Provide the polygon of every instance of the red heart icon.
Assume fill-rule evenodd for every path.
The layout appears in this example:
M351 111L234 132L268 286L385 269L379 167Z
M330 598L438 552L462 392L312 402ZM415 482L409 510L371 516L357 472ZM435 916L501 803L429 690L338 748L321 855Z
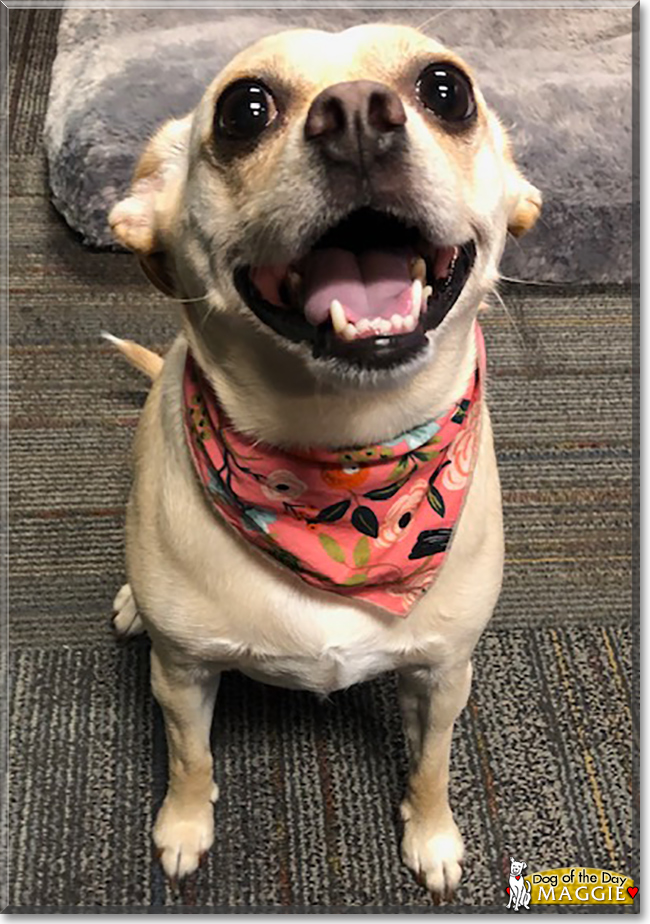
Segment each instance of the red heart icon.
M506 893L509 894L510 894L510 888L508 887L506 887Z
M629 895L633 898L635 897L638 892L638 887L629 887L627 890Z
M518 881L520 879L520 875L518 875L515 877Z

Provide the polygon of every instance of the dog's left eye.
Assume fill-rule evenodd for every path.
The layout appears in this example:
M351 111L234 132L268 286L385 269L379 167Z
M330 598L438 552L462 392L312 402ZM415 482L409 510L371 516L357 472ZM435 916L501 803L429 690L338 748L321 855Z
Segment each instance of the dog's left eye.
M455 123L468 121L476 114L476 103L471 84L467 76L455 66L444 63L429 65L421 74L416 85L419 98L423 105L445 121Z
M252 140L261 134L275 118L277 111L272 95L263 84L250 80L241 80L226 89L218 101L215 114L215 133L234 140Z

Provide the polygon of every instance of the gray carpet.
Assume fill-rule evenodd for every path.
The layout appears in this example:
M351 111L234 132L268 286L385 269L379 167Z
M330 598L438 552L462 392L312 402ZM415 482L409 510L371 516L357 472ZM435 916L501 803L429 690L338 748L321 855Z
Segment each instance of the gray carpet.
M169 891L151 854L149 830L166 781L162 720L149 692L147 641L119 645L110 631L110 602L123 577L123 518L129 480L129 449L147 383L97 338L103 327L162 349L175 329L175 305L155 294L128 255L92 252L82 247L50 206L40 139L59 11L11 11L10 160L11 511L10 908L13 912L222 911L431 913L430 899L399 862L399 804L405 780L405 755L392 676L334 695L326 703L227 674L219 697L214 733L216 772L222 795L216 809L217 839L208 861L177 896ZM624 871L638 881L637 699L637 631L632 619L633 323L629 288L572 290L533 286L503 290L510 317L496 303L485 320L497 446L503 483L508 549L505 587L496 615L477 652L472 698L458 725L452 765L452 802L467 845L466 874L451 911L488 913L505 904L505 866L511 853L527 858L530 871L575 863Z

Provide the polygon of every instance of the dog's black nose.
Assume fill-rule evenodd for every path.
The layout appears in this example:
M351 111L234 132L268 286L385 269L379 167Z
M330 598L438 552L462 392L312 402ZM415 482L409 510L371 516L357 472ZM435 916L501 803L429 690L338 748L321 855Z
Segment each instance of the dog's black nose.
M305 138L318 146L331 161L350 165L362 170L393 148L398 138L402 135L407 116L399 96L387 86L377 82L361 80L339 83L323 90L312 102L305 124Z

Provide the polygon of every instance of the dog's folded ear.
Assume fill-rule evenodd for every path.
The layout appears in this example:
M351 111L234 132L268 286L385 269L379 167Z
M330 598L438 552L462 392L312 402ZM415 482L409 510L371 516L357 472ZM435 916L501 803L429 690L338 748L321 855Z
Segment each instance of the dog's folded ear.
M506 167L506 194L508 202L508 211L507 224L508 230L514 237L520 237L534 226L541 212L542 202L542 194L536 187L527 181L518 168L514 161L509 137L503 126L497 121L501 132L502 152Z
M166 256L166 241L173 225L187 168L189 146L192 118L191 114L183 119L168 121L148 143L138 163L128 195L114 206L109 215L109 225L118 241L138 254L143 268L149 279L166 294L175 295L173 275Z
M514 237L519 237L531 229L535 224L541 212L542 202L542 196L539 190L525 179L512 163L511 174L508 184L509 205L508 220L508 230Z

